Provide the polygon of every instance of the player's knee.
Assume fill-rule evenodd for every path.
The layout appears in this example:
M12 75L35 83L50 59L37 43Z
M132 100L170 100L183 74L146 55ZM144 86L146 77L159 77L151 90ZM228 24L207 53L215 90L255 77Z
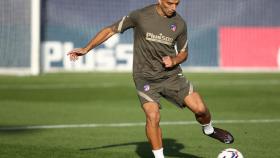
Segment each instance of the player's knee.
M160 116L159 112L149 112L151 113L147 113L146 116L146 121L147 125L156 126L158 126L160 121Z

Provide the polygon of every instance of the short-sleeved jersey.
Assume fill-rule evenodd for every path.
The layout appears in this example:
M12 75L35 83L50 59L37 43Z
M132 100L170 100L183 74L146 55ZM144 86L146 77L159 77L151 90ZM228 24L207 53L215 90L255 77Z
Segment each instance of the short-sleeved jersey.
M133 78L139 78L137 77L144 78L150 80L165 78L182 72L181 67L178 65L172 68L165 68L164 63L163 65L162 57L167 56L173 57L177 55L175 47L176 45L178 52L183 51L187 51L188 47L187 43L187 28L186 24L179 14L177 13L173 16L168 18L163 16L159 15L156 9L156 5L151 5L141 9L132 12L127 16L124 17L115 24L118 30L118 32L122 33L126 30L130 28L134 28L134 36L133 59Z

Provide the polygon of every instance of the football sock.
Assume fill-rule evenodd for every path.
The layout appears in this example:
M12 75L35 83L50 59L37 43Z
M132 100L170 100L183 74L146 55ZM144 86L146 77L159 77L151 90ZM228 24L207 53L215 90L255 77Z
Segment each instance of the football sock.
M208 124L206 124L202 125L203 130L206 135L209 135L213 133L214 131L214 129L211 122Z
M156 150L152 150L153 154L154 154L155 158L164 158L163 149L163 148Z

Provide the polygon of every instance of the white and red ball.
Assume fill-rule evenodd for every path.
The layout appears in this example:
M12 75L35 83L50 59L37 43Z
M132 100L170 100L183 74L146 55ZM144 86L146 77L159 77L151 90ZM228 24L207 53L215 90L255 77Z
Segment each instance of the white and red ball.
M236 149L232 148L228 148L228 149L223 150L218 156L217 158L243 158L243 156L241 152Z

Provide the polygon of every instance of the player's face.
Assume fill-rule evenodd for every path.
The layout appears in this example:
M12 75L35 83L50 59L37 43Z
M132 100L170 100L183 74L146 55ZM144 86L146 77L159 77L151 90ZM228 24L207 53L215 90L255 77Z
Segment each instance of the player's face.
M173 15L176 11L176 9L179 4L180 0L159 0L159 5L165 15L169 17Z

